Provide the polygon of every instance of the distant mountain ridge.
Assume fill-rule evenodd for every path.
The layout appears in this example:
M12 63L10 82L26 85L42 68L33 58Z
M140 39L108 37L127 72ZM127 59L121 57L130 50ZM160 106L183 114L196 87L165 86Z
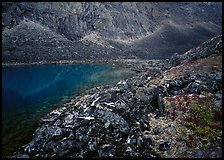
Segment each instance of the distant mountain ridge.
M2 37L3 47L3 62L28 62L44 60L63 60L69 59L76 60L97 59L98 56L101 59L107 59L123 57L128 58L135 56L140 57L161 56L169 57L176 52L184 52L211 38L216 35L221 34L222 30L222 2L212 2L208 3L200 2L190 2L188 3L178 2L100 2L2 2L2 25L3 33ZM54 45L54 40L61 43ZM58 45L64 46L59 49ZM91 46L89 50L86 46Z

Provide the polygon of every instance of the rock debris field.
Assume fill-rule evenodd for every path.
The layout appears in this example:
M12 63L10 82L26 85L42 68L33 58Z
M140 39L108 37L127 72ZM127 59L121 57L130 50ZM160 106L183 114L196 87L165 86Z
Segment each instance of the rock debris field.
M155 157L174 158L222 158L222 36L218 36L181 55L174 55L170 60L150 61L126 60L126 66L137 72L136 76L121 81L114 85L106 85L93 88L61 105L41 119L38 127L33 135L33 139L27 144L21 147L12 157L37 157L48 157L79 158L94 157L98 158L117 157L151 158Z

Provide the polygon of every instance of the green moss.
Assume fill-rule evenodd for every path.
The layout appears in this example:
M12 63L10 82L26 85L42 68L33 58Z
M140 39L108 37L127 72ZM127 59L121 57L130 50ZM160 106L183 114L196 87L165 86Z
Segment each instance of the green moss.
M212 127L204 126L206 127L201 127L197 126L195 129L197 130L195 131L204 136L216 136L217 134L216 130L211 128Z
M213 94L206 92L202 91L204 92L201 92L201 95L205 96L207 100L211 100L209 101L214 100L214 98Z
M186 126L188 127L195 128L196 126L197 125L191 122L186 122Z
M196 117L197 119L198 120L203 122L203 124L207 125L211 125L212 121L213 121L214 117L212 110L213 109L209 106L195 105L197 106L193 106L190 111L192 115Z
M216 131L218 130L212 127L215 122L214 117L213 106L209 105L193 105L190 110L190 114L185 118L186 122L186 126L189 127L194 130L199 134L203 136L209 137L212 136L216 136L218 132Z

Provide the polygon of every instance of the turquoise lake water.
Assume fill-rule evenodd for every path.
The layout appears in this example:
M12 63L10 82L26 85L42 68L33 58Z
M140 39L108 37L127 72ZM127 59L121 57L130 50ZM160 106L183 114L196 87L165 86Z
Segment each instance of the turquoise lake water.
M10 155L17 150L19 146L28 143L31 139L37 125L38 120L53 109L55 105L72 97L84 91L84 90L104 84L110 84L118 82L120 80L128 77L129 73L123 71L121 66L114 66L106 64L58 64L56 65L51 64L47 65L38 65L16 66L8 66L2 68L2 156Z

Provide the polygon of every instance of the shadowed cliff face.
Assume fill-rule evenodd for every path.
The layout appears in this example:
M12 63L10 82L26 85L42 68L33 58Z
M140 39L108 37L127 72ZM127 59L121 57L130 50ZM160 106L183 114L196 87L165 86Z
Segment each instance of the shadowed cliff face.
M221 33L221 20L222 14L221 7L221 3L179 3L155 2L151 3L147 2L60 2L25 2L21 3L9 2L2 3L3 46L3 50L6 61L11 61L13 52L18 52L24 56L24 52L34 52L34 49L31 49L27 46L37 47L41 46L46 50L40 52L46 52L54 54L60 52L55 55L61 54L61 51L56 51L51 48L46 51L49 43L51 43L52 36L44 42L40 42L36 39L30 39L28 32L37 32L44 35L37 35L41 39L46 34L54 35L53 40L58 41L58 37L63 38L66 43L72 43L74 47L69 47L65 44L63 52L68 56L59 56L59 59L68 59L72 57L77 60L82 59L89 59L98 54L105 60L107 54L112 55L116 58L119 56L133 56L130 54L143 57L146 55L158 54L162 55L167 54L169 56L175 52L183 52L208 39L216 35ZM90 45L95 45L92 50L81 54L87 40ZM31 41L24 47L22 43L18 44L8 45L15 41L15 39ZM35 27L30 31L31 26L36 26L43 29L40 30ZM81 41L83 45L77 45L75 41ZM77 56L72 56L76 53L69 50L77 50ZM97 50L102 50L102 47L109 51L103 52ZM13 36L16 38L9 37L9 39L5 38L8 35ZM16 30L15 27L23 29L21 30ZM20 57L15 61L21 61ZM51 56L47 59L52 59Z

